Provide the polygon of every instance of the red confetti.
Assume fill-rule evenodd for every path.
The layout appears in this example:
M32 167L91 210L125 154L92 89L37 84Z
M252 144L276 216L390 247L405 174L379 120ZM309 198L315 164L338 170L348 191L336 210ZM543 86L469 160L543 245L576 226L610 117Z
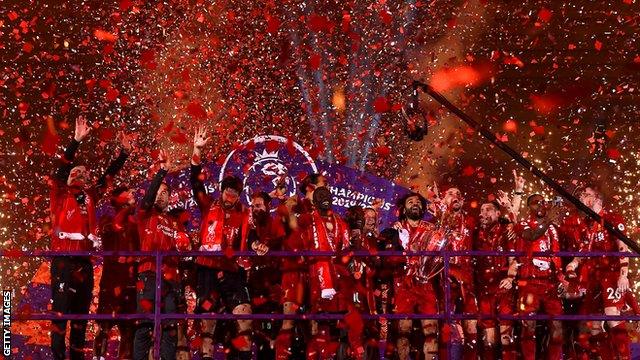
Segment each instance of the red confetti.
M236 337L231 340L233 347L237 349L242 349L248 347L250 344L247 340L245 336L241 335Z
M621 155L619 150L618 150L615 148L611 148L607 150L607 155L609 159L615 160L619 159Z
M491 72L489 67L485 66L471 66L465 65L451 68L444 68L436 71L431 79L431 86L438 91L444 91L466 86L474 86L478 85L489 78Z
M200 103L196 101L191 101L187 106L187 113L193 117L197 119L205 119L207 115L206 111L205 110Z
M597 40L594 43L594 48L599 51L603 48L602 47L603 43Z
M379 156L381 157L385 157L390 155L391 153L391 148L387 146L380 146L373 148L373 152Z
M3 257L12 258L18 258L23 256L24 252L18 249L5 249L3 253Z
M270 140L265 142L265 148L267 152L272 153L277 151L280 147L280 143L276 141Z
M99 29L94 30L94 35L98 40L103 41L114 42L117 40L118 36L109 32Z
M553 14L551 10L544 8L543 8L539 11L538 16L538 17L541 21L545 22L549 22Z
M32 53L31 52L33 49L34 48L32 44L28 42L26 42L25 44L24 42L23 48L22 48L24 52L28 53Z
M380 96L375 99L373 104L374 110L377 113L381 113L388 112L390 109L390 105L387 98L383 96Z
M121 0L119 5L120 11L126 11L133 6L133 4L131 0Z
M524 67L524 64L518 57L514 56L508 56L503 60L504 64L511 65L515 65L520 68Z
M119 94L119 91L116 89L112 88L108 90L105 96L106 100L110 102L114 101L118 98Z
M315 53L311 55L309 59L309 64L310 68L314 70L318 70L320 68L321 60L322 59L320 54Z
M279 19L276 17L270 16L268 17L267 18L267 32L272 35L277 33L280 27L281 23Z
M333 23L326 17L315 14L312 14L309 18L308 25L309 29L315 32L330 32L333 27Z
M509 132L514 132L514 134L517 130L517 123L512 119L508 120L503 124L503 130Z
M184 132L179 132L172 136L171 135L171 140L176 143L181 144L186 144L189 140L187 136Z
M470 176L474 174L475 170L475 169L473 166L469 165L462 170L462 175L465 176Z
M393 19L393 17L391 13L386 10L383 10L379 12L379 16L380 16L382 22L387 25L390 25Z
M146 50L141 52L140 61L141 66L149 70L153 70L157 68L157 64L155 61L155 55L154 51L150 50Z

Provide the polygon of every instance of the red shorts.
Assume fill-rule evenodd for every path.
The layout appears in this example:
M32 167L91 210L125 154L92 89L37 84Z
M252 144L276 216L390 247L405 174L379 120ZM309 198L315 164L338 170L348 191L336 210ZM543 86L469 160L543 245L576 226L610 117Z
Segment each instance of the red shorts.
M281 303L292 302L298 305L302 305L304 303L305 295L305 286L308 286L309 282L309 276L308 272L302 271L285 271L282 275L281 292L282 290Z
M625 296L617 290L617 283L619 276L619 271L603 271L594 273L593 280L586 283L586 291L584 300L581 309L581 314L604 314L604 308L610 307L614 307L620 310L625 307Z
M496 314L505 315L510 315L514 313L514 293L513 289L500 289L497 283L490 286L481 288L478 295L480 314L486 316L495 316ZM495 328L499 322L495 319L484 319L479 322L480 326L484 328Z
M408 280L404 280L398 285L395 290L394 300L396 313L438 314L437 303L437 298L436 293L431 282L425 283L412 282Z
M563 314L563 308L561 300L558 296L558 289L555 281L540 279L532 280L521 280L520 283L518 296L519 298L518 304L520 313L526 314L539 313L541 312L550 315L559 315Z

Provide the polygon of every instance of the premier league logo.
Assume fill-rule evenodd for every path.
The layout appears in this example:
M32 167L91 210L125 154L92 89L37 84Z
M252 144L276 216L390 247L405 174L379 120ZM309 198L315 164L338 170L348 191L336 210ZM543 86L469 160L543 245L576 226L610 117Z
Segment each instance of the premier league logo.
M250 203L251 196L253 191L265 191L273 197L289 197L295 195L298 187L298 183L305 175L318 172L317 167L310 155L298 144L281 136L269 135L262 135L246 141L227 156L219 174L219 182L227 175L234 175L243 178L245 202Z

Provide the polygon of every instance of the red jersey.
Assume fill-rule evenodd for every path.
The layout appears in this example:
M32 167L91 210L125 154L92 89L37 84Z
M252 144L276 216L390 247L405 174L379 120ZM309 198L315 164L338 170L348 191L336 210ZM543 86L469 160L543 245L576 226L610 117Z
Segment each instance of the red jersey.
M148 210L139 207L137 214L138 231L140 240L140 251L160 251L183 250L178 248L176 244L180 234L173 225L173 221L166 213L158 211L154 206ZM177 259L172 257L163 257L163 275L167 278L177 279ZM141 273L147 271L155 271L155 257L151 256L142 258L137 272Z
M336 214L330 211L323 216L318 210L314 210L310 213L304 214L299 217L299 223L303 245L306 249L324 251L339 251L348 247L350 242L348 228L345 222ZM335 288L336 270L332 262L325 257L311 259L310 270L312 276L317 277L319 286L322 290Z
M438 251L443 248L446 240L442 234L436 231L435 226L431 223L421 220L417 226L411 226L407 220L394 223L394 228L398 230L403 248L410 251ZM411 277L418 282L426 283L432 277L438 259L431 256L409 256L407 259L407 271L406 275Z
M288 222L291 215L284 202L277 207L277 213L280 218L284 228L287 234L282 245L284 250L289 251L298 251L307 249L305 246L305 231L310 226L312 217L310 215L313 210L312 202L308 199L304 198L299 198L296 204L290 211L296 215L296 227L292 228ZM282 257L282 269L284 272L291 271L308 271L308 266L304 257Z
M118 210L113 216L107 215L100 217L99 233L102 240L103 250L108 251L137 251L139 247L138 230L135 215L135 207L131 206L127 206Z
M515 248L515 244L510 243L506 235L507 231L506 225L501 224L496 222L488 228L480 227L476 234L474 244L475 250L482 251L511 251ZM507 276L508 266L508 258L505 256L481 256L476 258L476 276L479 285L485 286L489 284L495 283L503 279Z
M231 252L241 250L247 250L247 240L249 228L249 212L243 205L239 204L230 209L225 209L219 203L214 203L203 212L200 235L201 244L200 251L212 251L221 250L227 252ZM196 263L208 267L229 271L235 271L239 270L238 262L234 258L214 256L201 256L196 258Z
M126 151L122 150L117 158L110 163L105 172L89 190L73 188L67 185L68 178L73 166L76 151L80 143L73 139L66 149L57 170L54 174L51 184L51 197L52 239L51 250L56 251L90 251L99 240L97 236L97 221L95 211L95 204L106 187L109 181L122 167L128 156Z
M520 234L518 250L523 251L530 254L521 259L520 277L524 279L534 278L543 279L549 279L553 277L557 271L562 271L561 258L555 257L533 256L532 252L545 252L549 251L556 252L560 250L559 243L558 229L556 225L550 224L543 235L532 241L528 241L522 238L522 232L525 230L538 227L539 223L536 218L531 217L527 220L521 222L517 228L518 235Z
M97 228L95 210L95 190L87 190L75 189L70 187L58 180L53 180L51 191L51 204L50 208L53 227L51 249L54 251L85 251L93 249L93 240L97 240Z
M588 217L584 218L578 216L574 216L570 218L571 231L567 232L569 239L568 241L575 244L579 251L617 252L619 248L616 237L611 235L604 227L601 223L595 221ZM590 258L584 264L596 269L605 270L616 272L620 270L620 257L598 257ZM603 211L600 214L602 218L624 233L625 229L624 221L621 216L617 214Z

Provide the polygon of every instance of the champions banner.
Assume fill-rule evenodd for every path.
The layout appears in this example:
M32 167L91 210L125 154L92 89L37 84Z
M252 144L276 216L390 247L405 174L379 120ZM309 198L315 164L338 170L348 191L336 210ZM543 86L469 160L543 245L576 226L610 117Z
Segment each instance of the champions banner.
M222 165L212 162L203 162L203 170L206 174L205 186L208 193L215 197L219 195L219 184L226 175L234 175L243 180L244 188L240 201L249 205L252 191L264 191L271 194L278 186L285 187L285 197L300 195L299 184L306 175L313 173L321 173L328 178L333 199L334 210L343 216L347 208L356 205L366 207L370 206L376 198L381 199L383 203L379 211L381 224L384 228L395 221L395 200L409 191L409 190L385 179L352 169L346 166L336 165L314 160L302 146L284 137L273 135L262 135L246 141L229 153ZM190 211L195 222L199 217L199 212L192 196L189 181L189 168L168 175L167 180L172 189L171 208L184 208Z

